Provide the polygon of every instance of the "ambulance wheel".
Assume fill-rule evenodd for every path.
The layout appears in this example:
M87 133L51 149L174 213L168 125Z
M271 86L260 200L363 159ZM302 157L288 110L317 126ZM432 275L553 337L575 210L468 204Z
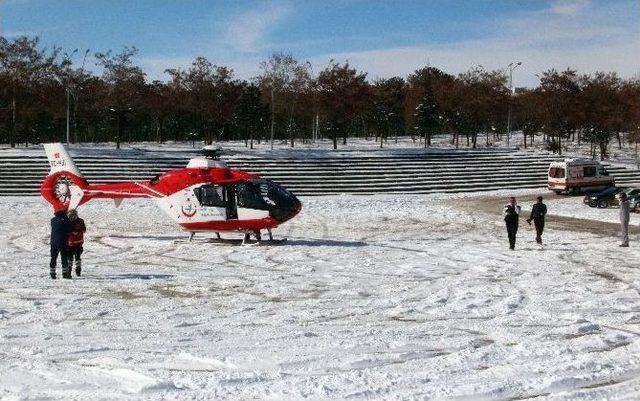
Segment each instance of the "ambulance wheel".
M609 206L609 202L605 199L598 201L598 205L597 203L598 208L607 208Z

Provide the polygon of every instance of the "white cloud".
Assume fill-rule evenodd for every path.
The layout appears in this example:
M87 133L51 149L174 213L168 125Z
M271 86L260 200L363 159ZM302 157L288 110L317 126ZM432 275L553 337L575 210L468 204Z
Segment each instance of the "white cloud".
M190 57L159 57L149 56L147 57L142 57L138 60L140 66L146 74L148 81L158 80L165 81L169 80L169 75L165 73L165 69L173 69L175 68L186 69L190 67L196 56ZM214 64L226 66L233 70L233 77L241 79L250 79L256 76L260 73L259 64L261 60L258 56L239 59L234 57L225 57L214 59L204 54L201 55L206 57Z
M6 38L10 39L14 39L20 36L36 36L36 32L26 31L9 31L1 32L0 30L0 35L5 37Z
M148 81L159 80L164 81L168 80L169 76L165 72L166 69L172 69L179 68L183 69L189 67L195 58L183 57L156 57L150 56L148 57L140 57L139 64L142 69L145 73Z
M551 2L545 10L523 13L503 21L487 21L497 25L501 33L491 38L462 41L455 43L386 48L372 50L318 54L307 57L316 72L324 68L331 58L343 63L346 59L356 68L369 73L369 78L400 76L405 77L416 69L429 64L450 73L456 74L478 65L491 69L505 69L510 62L519 61L523 63L514 73L514 86L535 86L538 82L536 75L551 68L562 70L571 67L584 74L599 70L618 72L623 77L640 75L640 30L623 17L631 11L628 3L591 3L587 1L573 2ZM268 8L255 10L234 19L229 26L227 43L232 47L217 46L197 54L207 57L214 63L232 68L236 78L250 79L260 73L259 64L275 46L268 38L269 31L292 11L286 2ZM196 54L192 57L143 57L140 62L149 79L167 79L165 68L189 67ZM306 49L314 48L307 43Z
M522 61L522 66L514 73L514 86L534 86L539 81L535 75L551 68L561 69L574 68L583 74L599 70L614 71L625 77L630 77L640 73L640 33L635 25L625 26L620 14L629 11L602 3L597 5L586 2L561 2L553 2L547 9L514 17L502 23L502 34L492 38L467 41L444 45L429 45L327 54L311 58L313 65L323 67L330 58L340 61L348 60L354 67L369 72L369 78L397 76L405 76L428 63L451 73L459 73L477 65L490 69L503 69L512 61Z
M265 43L266 36L277 24L289 15L291 11L291 7L289 3L277 3L273 2L257 9L251 10L235 17L229 23L226 34L227 43L231 45L236 50L241 52L250 53L258 51Z
M579 13L590 5L592 1L586 0L557 0L551 2L550 10L553 14L568 15L575 15Z
M600 70L617 72L623 76L629 77L639 73L638 56L640 52L640 39L626 43L606 46L596 46L571 49L520 48L517 43L484 41L468 42L447 46L408 47L358 52L329 54L311 58L313 65L323 68L331 57L340 62L349 61L352 66L369 73L369 78L397 76L406 76L415 70L428 64L454 74L462 72L480 64L487 69L504 69L510 62L519 61L523 63L514 74L514 86L535 86L538 81L536 75L551 68L562 70L570 67L584 73Z

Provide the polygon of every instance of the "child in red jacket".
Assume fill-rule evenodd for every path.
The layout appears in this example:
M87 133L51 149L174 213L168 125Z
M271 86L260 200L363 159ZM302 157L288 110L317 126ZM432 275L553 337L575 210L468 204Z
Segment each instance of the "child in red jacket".
M86 231L86 227L83 219L78 217L77 211L71 208L68 212L71 228L68 237L68 241L69 269L70 269L75 258L75 272L77 276L81 276L81 255L83 251L84 234Z

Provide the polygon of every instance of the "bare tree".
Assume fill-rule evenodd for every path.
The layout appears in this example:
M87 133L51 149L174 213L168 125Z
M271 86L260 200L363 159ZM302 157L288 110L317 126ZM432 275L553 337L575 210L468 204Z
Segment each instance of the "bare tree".
M10 129L7 136L11 147L15 147L20 132L27 134L31 129L26 125L21 125L21 107L27 110L31 103L38 86L54 79L56 73L62 65L59 60L60 49L55 47L49 51L45 48L40 50L38 37L30 38L22 36L12 41L0 36L0 78L8 84L2 88L4 92L10 99L10 108L11 112ZM25 137L25 143L29 140ZM23 100L22 105L19 100Z
M108 92L109 110L114 116L117 124L116 135L116 148L119 149L122 138L127 116L136 111L137 106L139 106L140 95L143 93L145 85L145 74L140 67L133 64L133 57L137 54L138 50L134 47L126 47L119 53L114 55L111 51L104 53L96 53L97 64L103 68L102 78L106 83L108 87Z
M312 83L310 71L311 65L307 62L301 63L290 54L274 53L268 60L261 63L263 74L257 77L258 84L262 90L265 102L269 104L271 111L271 123L270 138L272 150L275 133L275 122L277 114L284 114L285 129L290 139L292 148L294 144L294 118L296 110L296 106L300 96L311 90Z
M317 82L321 106L330 126L334 149L337 149L337 133L343 133L343 145L346 145L349 125L365 110L367 100L370 96L371 90L366 80L366 73L359 73L347 63L343 64L332 62L318 75Z

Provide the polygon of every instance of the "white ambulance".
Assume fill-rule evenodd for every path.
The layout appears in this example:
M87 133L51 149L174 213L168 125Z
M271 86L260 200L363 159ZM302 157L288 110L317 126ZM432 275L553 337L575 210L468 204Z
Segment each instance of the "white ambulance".
M615 185L614 177L609 174L601 163L597 161L589 159L566 159L563 161L557 161L551 162L548 172L548 189L559 194L564 193L578 194L585 191L598 191Z

